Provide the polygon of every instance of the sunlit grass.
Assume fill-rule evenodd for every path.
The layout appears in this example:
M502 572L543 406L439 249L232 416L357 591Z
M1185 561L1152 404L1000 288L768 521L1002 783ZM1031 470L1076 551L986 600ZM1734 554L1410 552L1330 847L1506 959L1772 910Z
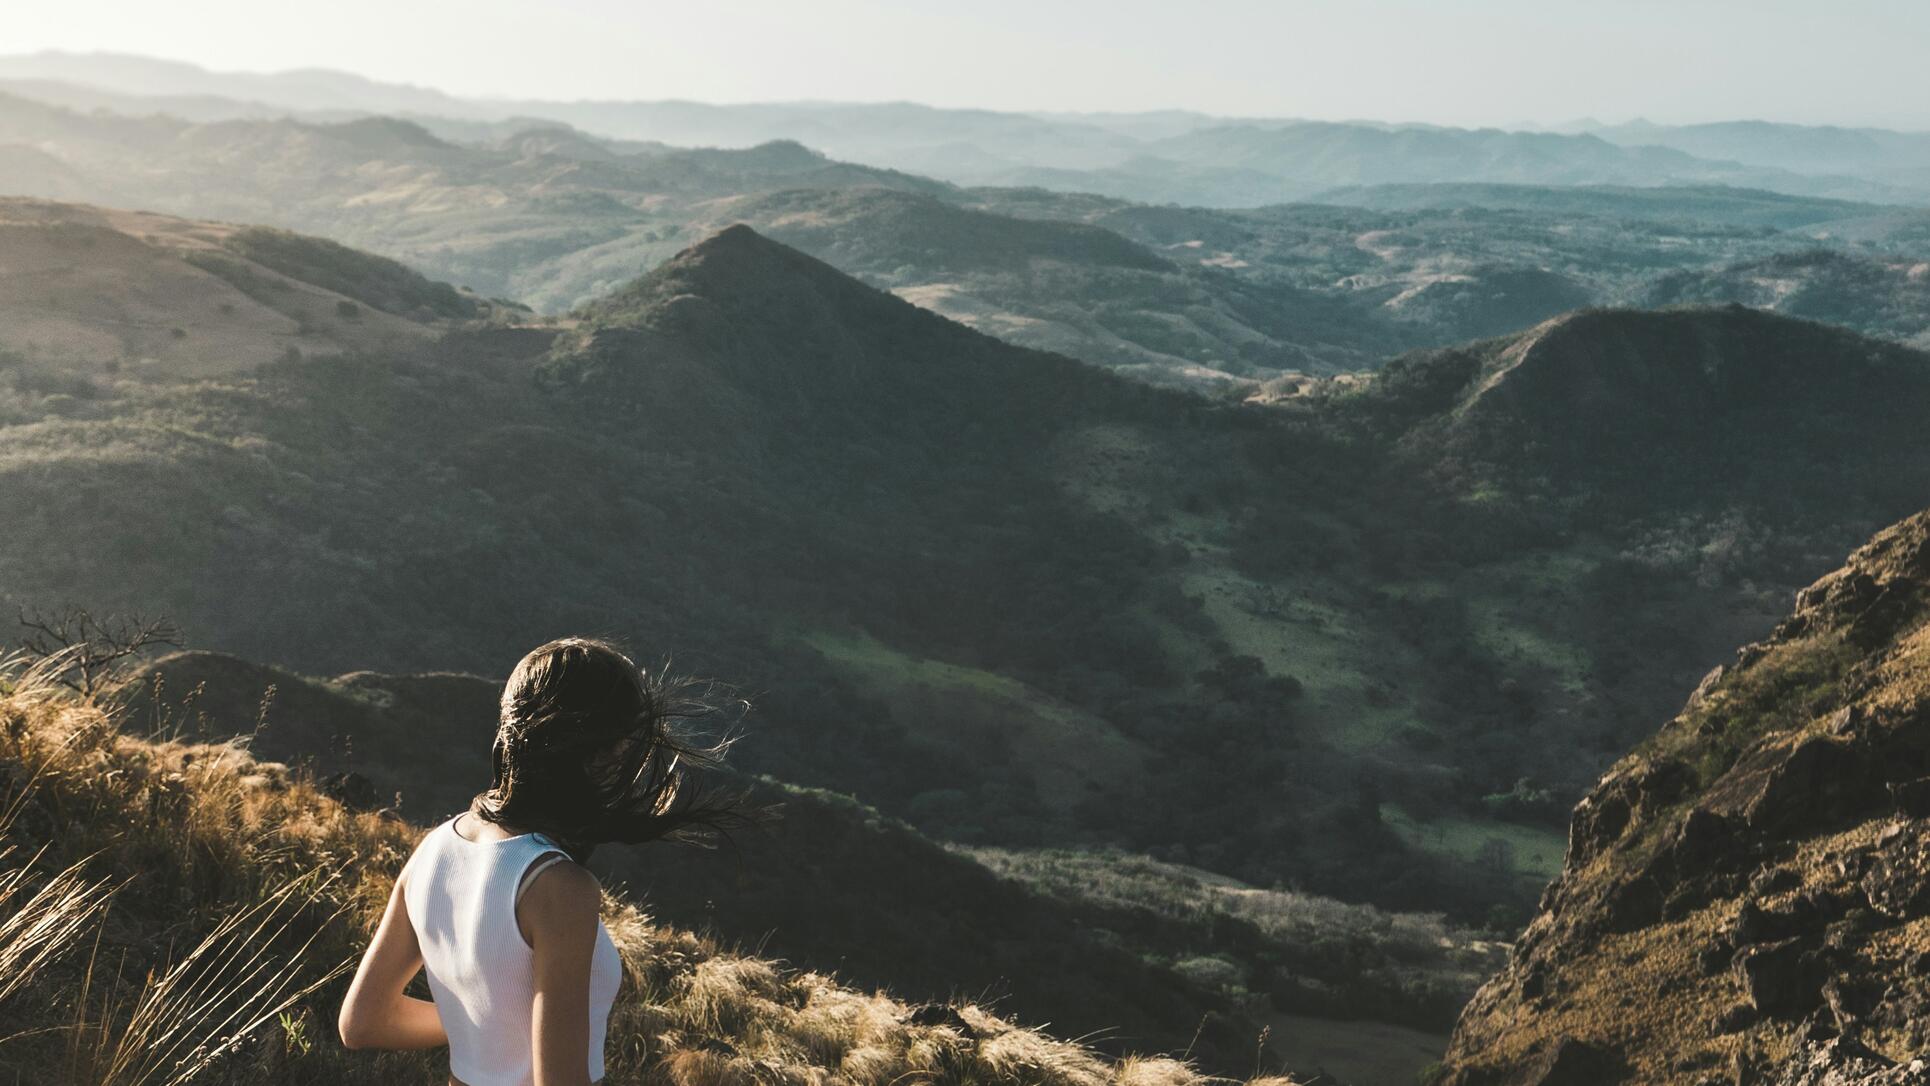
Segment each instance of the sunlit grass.
M447 1072L433 1053L348 1053L329 1030L344 982L420 829L390 818L350 812L321 794L302 772L254 759L239 743L210 744L125 734L110 707L55 689L45 674L14 666L0 676L0 929L0 1079L96 1086L293 1083L441 1086ZM1046 1086L1190 1086L1207 1080L1182 1061L1146 1057L1116 1062L1080 1044L1018 1027L970 1001L928 1019L883 992L859 992L828 976L725 950L705 938L656 924L632 905L611 896L605 914L627 976L611 1021L607 1082L718 1086L767 1082Z

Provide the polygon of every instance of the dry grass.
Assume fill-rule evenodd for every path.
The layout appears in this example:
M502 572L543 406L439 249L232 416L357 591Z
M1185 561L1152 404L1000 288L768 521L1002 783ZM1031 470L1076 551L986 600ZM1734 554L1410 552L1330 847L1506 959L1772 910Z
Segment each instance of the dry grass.
M80 876L79 863L41 880L37 854L21 866L0 870L0 912L7 916L0 924L0 1003L15 995L47 966L69 951L106 905L113 892L105 883L91 882ZM0 866L11 861L14 848L0 848Z
M200 744L120 732L112 709L55 691L44 675L11 667L0 672L0 906L13 918L0 924L0 1080L123 1086L183 1083L321 1083L441 1086L447 1071L437 1055L349 1053L328 1029L349 967L378 917L392 879L422 830L399 821L345 810L288 767L257 761L237 744ZM1207 1079L1179 1060L1140 1058L1112 1061L1081 1045L1020 1028L971 1005L920 1014L884 993L853 991L833 978L727 952L690 933L654 924L632 905L612 897L605 912L627 976L610 1028L607 1082L715 1086L841 1083L875 1086L1022 1083L1026 1086L1192 1086Z
M150 1082L183 1083L195 1078L241 1046L258 1029L351 968L352 961L343 957L324 969L314 969L310 953L348 906L343 906L316 927L301 923L301 902L325 892L320 875L291 881L248 907L225 918L191 950L157 977L151 975L124 1016L109 1006L98 1020L81 1022L70 1046L81 1080L106 1086L141 1086Z

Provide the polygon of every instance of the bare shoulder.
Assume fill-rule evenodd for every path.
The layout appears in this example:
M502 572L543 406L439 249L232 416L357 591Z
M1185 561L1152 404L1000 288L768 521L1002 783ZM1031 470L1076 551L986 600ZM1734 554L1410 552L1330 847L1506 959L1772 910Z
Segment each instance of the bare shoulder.
M566 929L596 918L601 908L601 886L595 875L579 863L566 860L547 865L531 879L519 909L520 918L535 934L546 928Z

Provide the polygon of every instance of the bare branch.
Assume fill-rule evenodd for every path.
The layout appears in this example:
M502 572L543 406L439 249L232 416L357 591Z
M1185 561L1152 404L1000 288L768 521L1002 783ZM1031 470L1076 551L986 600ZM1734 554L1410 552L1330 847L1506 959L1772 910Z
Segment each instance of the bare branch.
M30 659L43 659L68 652L72 658L57 676L59 682L84 696L92 696L102 691L126 660L158 647L181 647L184 639L180 628L162 616L152 618L136 613L124 616L97 617L86 609L71 606L52 612L20 610L18 621L25 633L18 646Z

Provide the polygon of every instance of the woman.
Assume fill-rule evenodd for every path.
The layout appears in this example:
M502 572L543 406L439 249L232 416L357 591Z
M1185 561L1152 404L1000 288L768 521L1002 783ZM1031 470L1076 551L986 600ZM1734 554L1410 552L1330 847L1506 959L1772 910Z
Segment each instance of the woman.
M587 1086L603 1077L603 1038L622 972L617 952L600 919L601 887L583 864L598 843L697 837L739 817L734 804L679 794L684 763L715 764L729 742L693 749L672 732L672 722L716 711L686 685L650 675L608 642L571 637L545 644L522 658L505 686L493 750L494 782L466 811L427 834L398 877L382 920L347 992L338 1025L349 1048L420 1049L449 1045L452 1086ZM418 969L425 969L433 1003L403 994Z

